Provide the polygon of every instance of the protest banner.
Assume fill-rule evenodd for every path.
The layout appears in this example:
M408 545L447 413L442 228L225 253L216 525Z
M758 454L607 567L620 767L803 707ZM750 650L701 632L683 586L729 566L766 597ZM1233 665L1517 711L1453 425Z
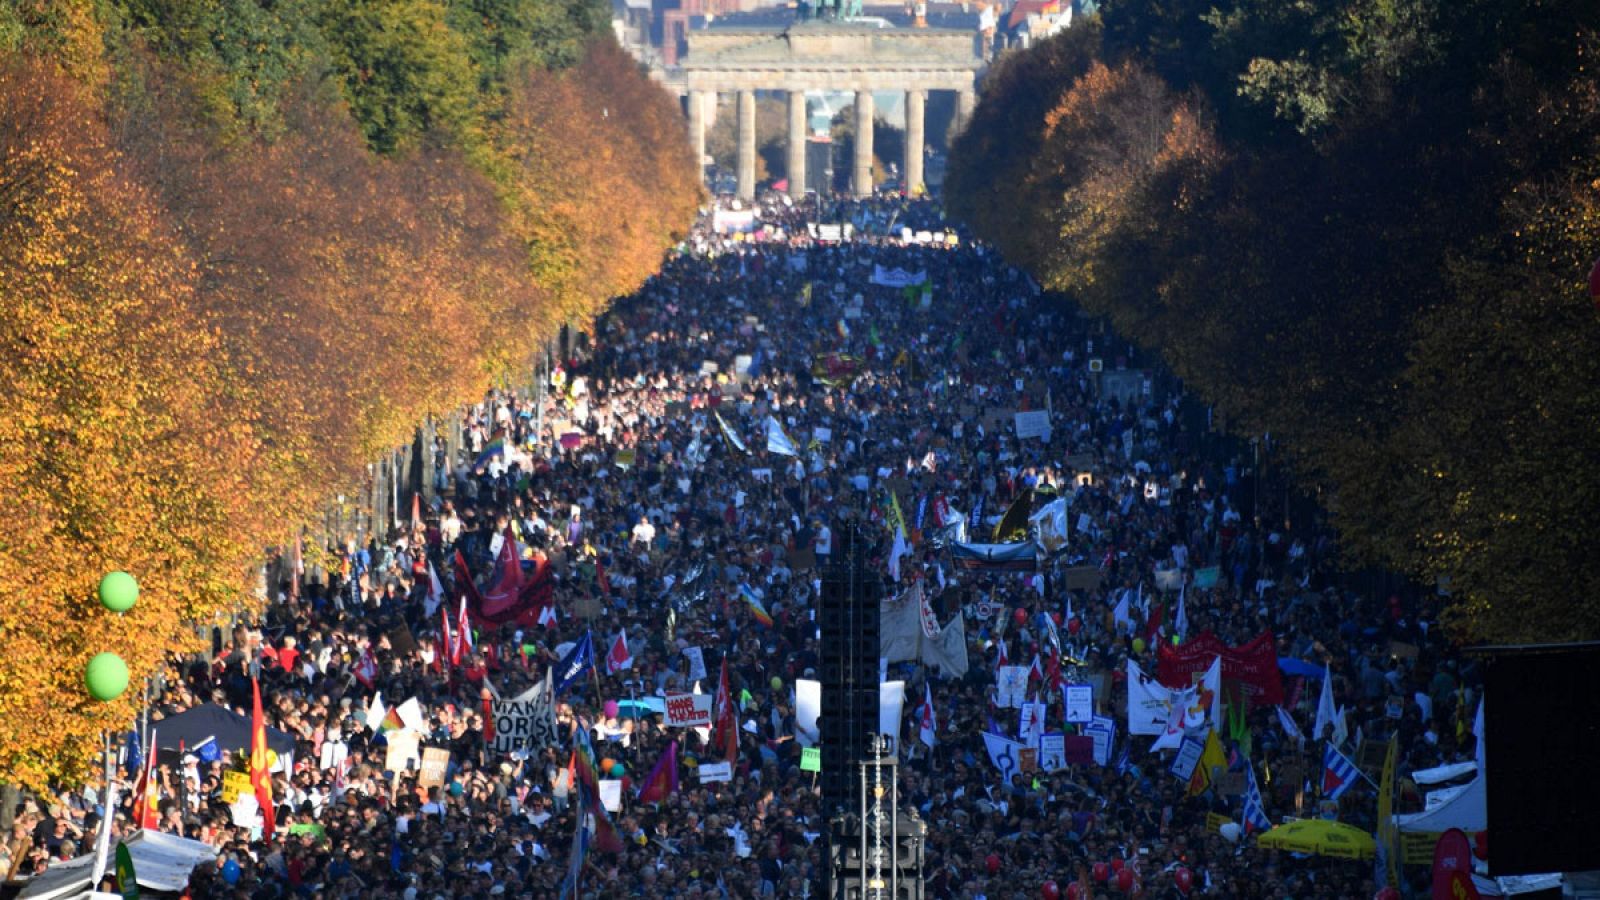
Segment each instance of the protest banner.
M817 772L821 772L821 752L820 748L812 747L807 747L802 750L802 754L800 766L801 771Z
M1241 685L1252 707L1273 706L1283 703L1283 691L1274 635L1269 631L1265 631L1239 647L1229 647L1210 632L1205 632L1177 647L1163 643L1158 650L1158 679L1169 688L1183 688L1194 683L1196 675L1204 672L1219 655L1222 659L1222 676L1225 688L1229 682Z
M548 677L516 698L493 701L492 710L495 719L494 740L489 749L493 753L531 755L558 743L558 738Z
M1114 721L1111 717L1097 715L1089 724L1084 727L1084 734L1092 741L1091 752L1093 760L1098 765L1107 765L1111 756L1111 750L1115 737L1115 728Z
M1023 666L1004 666L999 669L997 680L997 694L996 705L1003 708L1021 708L1027 688L1029 667Z
M611 813L617 813L621 811L623 782L619 779L599 779L598 784L598 794L604 809Z
M1185 736L1169 768L1169 772L1177 779L1187 784L1192 777L1204 749L1204 743L1192 737Z
M1060 570L1059 577L1060 588L1067 590L1097 590L1103 580L1098 566L1088 565L1070 567ZM1084 530L1080 522L1079 531Z
M1047 772L1056 772L1067 767L1064 741L1065 735L1058 733L1047 733L1041 736L1038 759L1040 767Z
M665 699L666 711L665 724L670 727L709 727L711 723L713 696L706 694L668 693Z

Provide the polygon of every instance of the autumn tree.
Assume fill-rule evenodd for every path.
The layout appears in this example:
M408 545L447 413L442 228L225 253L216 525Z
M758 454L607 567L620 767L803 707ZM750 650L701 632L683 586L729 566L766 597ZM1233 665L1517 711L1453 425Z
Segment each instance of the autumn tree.
M232 604L254 550L232 524L230 495L244 486L257 440L249 422L218 415L214 401L229 394L233 375L218 363L220 344L215 328L191 306L196 268L146 192L125 175L88 90L51 67L16 56L0 68L0 352L10 363L0 394L5 410L0 470L8 501L0 510L0 581L8 598L0 618L0 772L7 779L42 788L49 780L81 775L102 729L123 728L133 715L134 697L100 705L83 689L83 664L97 651L120 652L134 672L150 672L169 650L192 644L188 623ZM97 578L114 567L138 572L146 599L123 617L104 612L93 597Z

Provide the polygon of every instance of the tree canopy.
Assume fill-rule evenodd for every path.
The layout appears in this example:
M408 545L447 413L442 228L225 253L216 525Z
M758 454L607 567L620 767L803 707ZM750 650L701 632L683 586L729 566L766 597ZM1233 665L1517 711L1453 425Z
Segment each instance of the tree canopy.
M1121 0L1105 4L1102 19L1003 60L988 79L973 123L957 144L950 175L951 206L1041 280L1165 357L1178 374L1243 428L1287 440L1306 479L1324 488L1353 560L1394 566L1429 584L1443 578L1455 599L1447 622L1462 640L1563 640L1600 637L1600 603L1575 595L1595 572L1588 535L1600 497L1600 399L1595 392L1600 326L1583 282L1600 248L1594 211L1600 176L1600 98L1589 70L1600 41L1600 8L1575 2L1307 2Z
M490 378L524 368L561 324L586 324L610 299L641 284L691 222L701 191L674 104L611 40L605 9L585 0L25 0L0 6L0 339L10 370L1 390L0 482L10 501L0 509L0 647L0 779L39 788L84 774L101 730L127 727L137 692L101 705L83 690L83 664L102 649L123 655L136 681L168 652L193 645L192 624L247 605L262 548L291 540L328 497L351 486L375 455L408 439L423 417L478 397ZM131 571L144 587L139 605L123 617L99 609L93 585L110 568Z

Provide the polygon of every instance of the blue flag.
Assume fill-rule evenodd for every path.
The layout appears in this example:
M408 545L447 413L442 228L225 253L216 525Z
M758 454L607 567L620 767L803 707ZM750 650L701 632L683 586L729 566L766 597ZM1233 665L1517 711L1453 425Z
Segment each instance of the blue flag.
M555 694L560 695L566 691L588 671L593 668L594 656L592 634L586 631L584 635L558 664L555 670Z
M143 761L141 743L137 731L129 731L126 740L125 770L129 778L136 778L143 772Z

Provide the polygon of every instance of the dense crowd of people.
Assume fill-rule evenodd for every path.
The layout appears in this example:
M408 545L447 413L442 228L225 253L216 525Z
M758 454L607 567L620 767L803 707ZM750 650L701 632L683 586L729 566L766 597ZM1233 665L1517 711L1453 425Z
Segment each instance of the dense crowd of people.
M861 527L889 596L924 595L940 627L959 617L967 637L965 666L894 662L889 676L907 681L900 796L929 825L925 889L934 898L1036 898L1050 881L1066 896L1117 897L1123 868L1146 897L1371 898L1379 888L1372 863L1263 850L1217 825L1242 821L1241 798L1215 784L1195 794L1125 724L1127 661L1155 674L1157 645L1209 632L1233 646L1270 630L1279 656L1330 670L1349 755L1398 733L1401 810L1421 808L1409 771L1472 758L1476 675L1434 626L1440 600L1428 592L1368 597L1341 584L1332 538L1313 521L1285 521L1254 499L1245 466L1195 429L1179 387L1153 369L1115 394L1104 375L1136 369L1137 353L946 223L933 203L892 198L800 204L763 199L750 232L723 233L710 215L639 294L620 300L530 391L495 391L465 416L456 457L440 452L421 520L382 540L331 547L325 563L272 582L263 618L224 637L213 659L176 658L152 697L152 723L210 701L249 715L255 674L270 723L296 742L274 779L276 835L236 822L222 792L243 753L185 753L165 774L160 828L213 844L220 856L191 876L193 897L558 897L706 897L817 896L826 827L798 716L796 684L819 670L818 578L846 527ZM1018 735L1017 711L996 705L1000 655L1031 669L1026 693L1046 703L1045 729L1069 732L1054 672L1101 687L1094 705L1118 725L1110 759L1002 779L986 749L985 732ZM1221 735L1232 771L1251 766L1270 818L1328 815L1372 832L1377 809L1370 785L1319 804L1320 742L1292 738L1274 707L1257 706ZM1070 540L1039 572L963 570L951 560L952 534L983 543L1022 493L1069 502ZM548 576L550 612L497 626L476 621L473 647L453 665L439 633L457 620L456 554L483 584L509 540L531 578ZM525 754L498 754L485 734L485 690L510 698L537 684L587 634L595 663L555 699L560 743ZM89 849L102 799L93 787L26 801L6 852L23 875ZM584 731L604 776L621 777L620 853L589 847L574 880L574 728ZM727 757L708 729L670 728L643 701L673 691L716 693L724 661L739 726L731 781L701 783L696 768ZM390 708L414 696L425 720L422 744L451 752L442 785L419 789L419 771L384 771L386 734L367 714L377 693ZM1319 678L1284 673L1285 711L1309 735L1322 687ZM635 795L671 741L677 741L678 788L659 803ZM1019 438L1012 412L1044 410L1048 433ZM1061 571L1093 567L1098 585L1062 586ZM615 672L607 659L623 634L632 664ZM921 735L923 698L933 701L932 746ZM796 455L769 448L770 418ZM908 553L900 555L889 523L904 520ZM131 832L126 785L116 829Z

